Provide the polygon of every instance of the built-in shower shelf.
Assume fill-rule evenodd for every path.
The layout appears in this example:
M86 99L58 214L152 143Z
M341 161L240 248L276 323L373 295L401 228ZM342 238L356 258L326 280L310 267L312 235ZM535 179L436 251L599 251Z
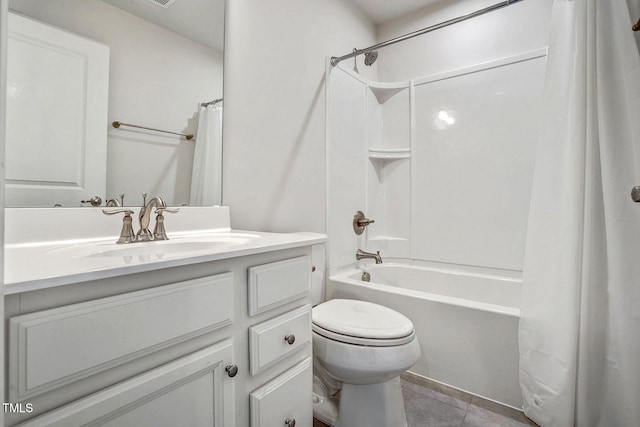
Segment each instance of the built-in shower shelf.
M391 161L396 160L406 159L410 158L410 148L369 148L368 155L370 159Z
M386 83L382 82L369 82L368 86L371 91L375 96L379 104L383 104L384 103L396 94L409 87L409 82Z

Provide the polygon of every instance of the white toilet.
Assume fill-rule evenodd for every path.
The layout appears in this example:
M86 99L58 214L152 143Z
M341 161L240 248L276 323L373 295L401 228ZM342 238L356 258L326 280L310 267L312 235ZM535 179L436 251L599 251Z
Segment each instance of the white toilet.
M399 376L418 361L420 350L412 322L402 314L383 306L360 300L334 299L315 306L312 312L312 335L314 359L314 416L322 421L335 427L406 427L406 420Z

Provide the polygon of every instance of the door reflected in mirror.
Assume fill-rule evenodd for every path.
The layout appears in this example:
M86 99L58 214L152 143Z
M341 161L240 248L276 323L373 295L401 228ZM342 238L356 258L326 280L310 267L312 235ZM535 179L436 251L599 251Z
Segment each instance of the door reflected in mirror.
M6 207L90 206L81 202L100 196L103 207L109 199L130 206L142 205L142 193L161 197L170 205L220 204L222 130L222 101L206 107L200 104L222 98L223 66L224 0L194 0L172 3L167 9L151 1L101 0L10 0L10 12L8 65ZM74 48L56 46L64 35L92 46L106 55L107 65ZM35 37L15 28L14 21L24 19L30 23L58 34ZM115 121L141 126L115 128L110 124ZM39 59L35 63L25 60L30 55ZM194 134L190 141L178 134ZM96 76L89 77L86 73L92 70Z

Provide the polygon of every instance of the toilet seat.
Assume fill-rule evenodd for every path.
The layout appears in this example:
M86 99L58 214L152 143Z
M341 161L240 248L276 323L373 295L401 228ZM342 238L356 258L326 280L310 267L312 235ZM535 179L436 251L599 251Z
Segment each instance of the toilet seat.
M402 345L412 341L415 336L415 332L412 332L409 336L392 339L379 339L355 337L336 333L322 328L312 323L312 331L326 338L336 341L348 344L376 347L389 347Z
M396 346L408 343L414 339L415 335L413 323L405 316L387 307L364 301L340 299L334 299L314 307L312 314L312 330L316 333L332 340L350 344L380 347Z

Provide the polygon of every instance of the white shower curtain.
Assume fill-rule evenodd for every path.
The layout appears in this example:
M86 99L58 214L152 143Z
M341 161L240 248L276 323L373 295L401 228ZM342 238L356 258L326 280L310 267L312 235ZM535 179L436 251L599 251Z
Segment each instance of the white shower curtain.
M222 101L205 107L200 107L194 153L190 198L190 205L195 206L221 205L222 131Z
M631 202L630 189L640 183L640 60L630 27L638 17L630 17L625 0L556 0L553 6L545 97L547 106L537 155L523 277L523 293L519 336L520 354L520 378L525 414L544 427L640 426L640 204Z

